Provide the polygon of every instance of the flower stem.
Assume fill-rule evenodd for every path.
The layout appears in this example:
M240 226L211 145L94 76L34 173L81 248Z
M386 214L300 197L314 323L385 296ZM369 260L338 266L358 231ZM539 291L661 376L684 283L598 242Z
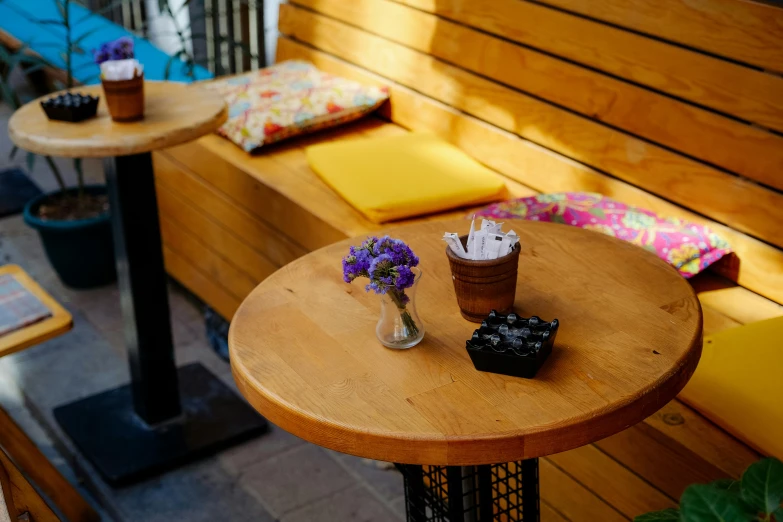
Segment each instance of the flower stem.
M417 336L419 332L418 327L407 310L403 299L405 296L404 291L391 290L387 293L397 307L404 325L412 336Z

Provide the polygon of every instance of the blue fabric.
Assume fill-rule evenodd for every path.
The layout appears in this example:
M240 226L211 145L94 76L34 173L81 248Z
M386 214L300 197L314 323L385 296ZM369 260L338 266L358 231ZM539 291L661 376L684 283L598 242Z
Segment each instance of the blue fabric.
M72 56L74 78L82 84L94 84L100 82L98 66L94 64L92 51L105 42L124 36L133 36L135 47L135 56L144 66L144 77L148 80L166 80L188 82L195 80L188 73L188 68L185 63L177 59L172 60L168 79L165 73L166 66L170 60L169 56L146 40L136 37L122 27L109 21L101 16L93 14L86 8L71 1L69 8L69 18L72 24L72 41L78 42L79 52L74 52ZM0 28L31 48L54 66L65 69L65 59L63 54L66 44L66 32L64 27L56 24L40 24L41 20L61 21L62 17L54 0L0 0ZM194 66L194 75L197 80L212 78L212 74L201 66Z

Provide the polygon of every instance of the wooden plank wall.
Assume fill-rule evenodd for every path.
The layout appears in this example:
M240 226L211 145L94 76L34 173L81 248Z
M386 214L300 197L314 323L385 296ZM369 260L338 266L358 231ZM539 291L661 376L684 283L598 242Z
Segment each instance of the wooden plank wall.
M653 199L659 208L678 207L670 214L712 222L731 241L742 261L737 280L746 287L779 301L783 300L783 235L783 176L783 76L760 69L760 63L738 63L732 54L723 58L678 42L663 41L665 34L644 35L637 27L622 28L563 8L525 1L413 0L291 0L280 12L280 58L303 58L317 61L319 66L365 81L390 84L393 88L392 120L409 128L431 127L433 122L416 113L407 121L399 115L404 105L437 102L457 110L455 119L487 124L480 132L484 155L472 153L477 159L537 190L594 190L614 185L619 199L639 204ZM527 169L512 164L498 169L499 155L510 151L485 145L503 141L518 149L523 140L580 163L599 175L594 180L557 178L535 163ZM734 5L740 34L754 34L759 24L781 19L783 10L737 0L715 2ZM687 18L717 29L724 18L705 8L705 16ZM774 31L762 38L783 42ZM755 15L742 15L745 4ZM634 199L619 196L636 191ZM683 1L666 2L688 8ZM759 18L758 9L768 14Z

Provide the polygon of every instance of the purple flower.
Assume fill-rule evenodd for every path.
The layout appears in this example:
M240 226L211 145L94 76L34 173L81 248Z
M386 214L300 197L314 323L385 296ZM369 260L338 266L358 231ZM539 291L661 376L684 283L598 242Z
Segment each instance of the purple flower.
M342 261L344 280L349 283L359 277L367 277L370 281L366 286L366 291L373 291L379 294L393 293L396 301L403 304L409 303L409 298L405 295L404 290L411 287L415 281L415 275L410 268L418 265L419 259L403 241L385 236L381 238L373 237L368 238L357 247L353 246L349 248L349 253Z
M403 290L412 286L415 280L415 274L412 272L410 267L403 265L396 267L397 276L394 283L395 287L399 290Z
M129 59L134 57L134 43L132 37L122 37L114 41L102 44L99 50L93 50L94 62L99 65L106 61L115 60Z

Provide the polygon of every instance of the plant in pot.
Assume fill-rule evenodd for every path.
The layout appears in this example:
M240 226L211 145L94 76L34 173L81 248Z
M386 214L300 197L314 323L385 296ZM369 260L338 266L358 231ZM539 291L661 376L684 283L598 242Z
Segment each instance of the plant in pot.
M679 508L650 513L636 517L633 522L783 522L783 463L775 458L766 458L749 466L738 481L726 479L707 484L697 484L689 486L682 495Z
M24 221L39 232L48 259L60 278L66 285L76 288L88 288L113 282L116 277L108 200L105 187L98 185L85 185L81 159L75 159L73 165L77 175L77 186L68 188L56 163L49 157L44 157L59 186L58 190L35 198L27 203L23 212ZM20 108L24 101L10 79L12 71L19 66L28 77L50 65L30 52L26 45L14 52L3 49L0 53L0 87L4 102L14 109ZM33 153L27 153L27 169L32 170L36 157ZM72 77L68 69L67 82L72 88ZM18 149L14 147L11 152L12 157L17 153ZM67 49L72 49L75 44L69 41Z

